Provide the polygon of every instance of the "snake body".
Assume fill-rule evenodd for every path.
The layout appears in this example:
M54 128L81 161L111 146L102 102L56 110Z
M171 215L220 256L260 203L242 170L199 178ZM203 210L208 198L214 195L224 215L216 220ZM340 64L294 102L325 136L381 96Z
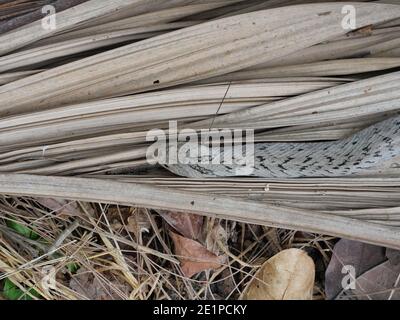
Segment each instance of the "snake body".
M235 158L233 164L215 163L206 164L194 161L189 164L181 163L166 165L167 169L178 175L192 178L213 177L228 177L242 175L247 176L269 178L325 177L335 177L367 174L373 168L379 167L381 163L400 156L400 116L395 116L366 128L345 139L335 141L323 142L277 143L255 143L254 148L254 166L249 174L239 170L244 166L235 163ZM212 151L222 159L224 150L219 151L211 146ZM231 152L242 152L242 146L233 146ZM240 148L240 151L234 150Z

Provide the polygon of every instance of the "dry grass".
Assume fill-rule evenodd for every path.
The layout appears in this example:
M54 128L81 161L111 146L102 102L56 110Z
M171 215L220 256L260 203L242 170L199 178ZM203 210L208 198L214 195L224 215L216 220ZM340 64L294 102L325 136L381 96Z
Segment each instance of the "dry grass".
M173 245L168 234L168 225L159 215L151 210L100 204L70 203L53 211L46 208L37 199L23 198L1 198L0 210L2 218L0 222L0 258L1 280L8 278L20 288L25 290L33 288L45 299L237 299L263 261L285 248L295 247L306 249L317 262L317 281L315 289L315 299L324 298L321 273L329 260L332 238L284 230L222 220L218 221L225 230L229 230L230 236L227 246L221 249L227 256L226 264L214 271L204 271L191 278L187 278L182 274L177 257L173 252ZM46 265L56 269L56 285L47 291L43 283L43 269ZM28 228L40 236L36 241L17 234L7 221L13 221ZM141 232L133 232L128 223L132 216L148 229ZM79 265L79 271L71 272L68 267L72 264ZM52 246L56 246L55 251L48 251ZM79 227L72 231L71 225ZM75 211L67 209L72 206ZM203 218L209 220L214 218Z

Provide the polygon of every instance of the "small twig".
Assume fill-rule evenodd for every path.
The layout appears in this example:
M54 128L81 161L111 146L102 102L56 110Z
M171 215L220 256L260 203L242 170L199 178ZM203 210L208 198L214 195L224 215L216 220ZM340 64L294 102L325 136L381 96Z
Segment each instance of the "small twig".
M66 228L59 236L55 241L49 248L47 251L48 254L53 254L61 245L64 241L79 225L79 224L78 220L76 220Z
M255 268L262 266L260 265L252 265L245 262L240 259L234 255L228 250L227 249L224 245L219 239L217 242L217 243L219 247L225 254L238 263L242 266L244 267Z

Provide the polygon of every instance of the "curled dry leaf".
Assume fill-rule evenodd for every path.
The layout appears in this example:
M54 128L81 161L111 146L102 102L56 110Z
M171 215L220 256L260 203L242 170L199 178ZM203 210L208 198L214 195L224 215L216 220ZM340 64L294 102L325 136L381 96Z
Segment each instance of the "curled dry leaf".
M256 274L254 278L247 286L241 296L241 300L311 300L313 295L313 291L315 275L315 266L313 260L308 256L306 252L298 249L288 249L282 251L265 262Z
M161 215L166 222L178 232L184 236L190 239L194 239L198 240L201 234L203 223L204 217L202 216L180 212L161 210L156 211Z
M199 272L211 269L216 269L220 267L222 263L223 257L218 256L208 250L202 245L198 242L184 237L177 234L171 231L170 235L174 243L175 249L175 253L180 261L181 263L181 269L184 275L189 278Z

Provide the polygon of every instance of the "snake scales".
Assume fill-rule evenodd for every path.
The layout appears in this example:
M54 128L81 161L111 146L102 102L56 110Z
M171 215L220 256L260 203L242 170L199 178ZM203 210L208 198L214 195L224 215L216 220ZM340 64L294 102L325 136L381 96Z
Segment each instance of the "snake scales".
M255 143L254 148L254 167L251 173L242 175L247 176L269 178L325 177L335 177L368 174L372 168L378 167L381 163L400 156L400 116L395 116L366 128L347 138L335 141L325 142L279 143ZM195 178L208 177L221 177L238 176L238 168L242 167L234 161L230 164L206 164L198 162L189 164L179 164L166 165L167 169L178 175ZM233 146L233 152L239 146ZM220 154L223 160L223 149ZM214 156L220 151L212 150L217 152Z

